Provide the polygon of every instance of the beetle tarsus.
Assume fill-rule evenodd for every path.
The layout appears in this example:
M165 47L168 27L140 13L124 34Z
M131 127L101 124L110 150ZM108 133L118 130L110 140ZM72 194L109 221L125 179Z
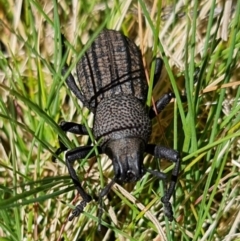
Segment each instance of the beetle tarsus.
M79 203L81 204L78 204L72 212L72 215L67 219L70 221L71 221L76 217L77 217L82 213L88 202L84 200L83 200Z
M164 213L166 217L167 217L169 221L172 221L173 219L173 215L172 206L170 202L164 199L166 198L164 196L161 200L164 206Z

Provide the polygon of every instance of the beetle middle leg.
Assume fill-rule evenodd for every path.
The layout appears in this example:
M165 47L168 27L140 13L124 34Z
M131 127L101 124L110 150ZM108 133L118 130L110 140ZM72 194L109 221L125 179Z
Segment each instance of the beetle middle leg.
M88 133L86 127L80 124L72 122L68 122L62 121L59 125L60 128L65 132L69 132L75 134L84 135L88 135ZM58 138L60 147L55 151L55 155L57 156L68 149L62 142L58 136ZM53 156L52 159L53 162L55 162L55 156Z
M170 148L155 145L151 144L148 144L146 148L146 152L147 152L158 158L164 158L171 161L175 163L175 165L172 171L172 174L170 183L167 188L167 185L165 179L166 178L161 178L164 182L164 188L165 193L161 200L164 205L164 212L167 217L168 217L169 221L173 221L173 214L172 207L170 201L171 196L175 193L174 192L176 186L177 178L179 173L180 165L180 157L178 152ZM161 173L161 176L164 177Z

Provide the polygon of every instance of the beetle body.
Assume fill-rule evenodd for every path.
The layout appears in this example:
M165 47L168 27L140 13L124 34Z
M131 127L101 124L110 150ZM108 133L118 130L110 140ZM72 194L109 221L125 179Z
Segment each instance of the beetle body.
M105 153L112 159L115 173L117 180L122 182L126 182L139 180L143 173L142 166L143 154L151 132L151 122L145 107L148 88L140 50L133 42L119 32L112 30L103 30L99 35L88 50L77 64L77 71L78 81L82 95L80 99L86 107L88 107L95 115L93 127L93 133L97 141L101 139L102 141L100 145ZM122 155L115 155L118 150L121 150Z
M151 119L156 115L152 108L148 114L145 104L148 88L142 60L142 55L135 43L119 32L112 30L103 30L98 36L77 64L77 69L78 85L75 81L71 73L66 80L67 85L71 90L84 105L92 111L95 116L93 126L93 133L96 139L101 141L98 147L99 154L103 153L107 154L113 163L114 175L113 181L104 188L100 194L100 199L106 195L115 181L120 183L137 181L144 175L146 171L158 178L165 180L167 176L161 172L144 168L143 162L144 152L147 152L159 158L165 158L175 163L170 183L165 194L162 199L165 209L165 213L171 221L173 215L170 202L169 201L174 191L175 186L180 164L180 160L178 152L168 148L147 143L151 133ZM83 199L73 212L72 218L79 215L91 198L84 190L72 165L75 160L84 158L92 148L91 145L70 150L66 154L66 163L71 177L78 191ZM69 122L63 122L60 126L64 131L68 131L77 134L87 134L86 129L80 124ZM170 101L174 97L172 93L167 93L155 103L158 114ZM61 146L56 153L56 155L67 149L60 141Z
M77 73L79 86L80 86L83 98L81 100L85 106L89 108L94 114L98 104L103 100L118 95L127 95L134 96L144 104L146 100L148 88L143 65L141 52L135 44L135 43L130 40L119 32L105 29L95 40L79 62L77 64Z

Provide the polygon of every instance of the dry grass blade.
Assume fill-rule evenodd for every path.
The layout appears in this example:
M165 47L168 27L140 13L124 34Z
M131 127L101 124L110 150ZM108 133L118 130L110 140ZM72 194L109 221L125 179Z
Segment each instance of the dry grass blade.
M153 223L158 231L159 236L160 234L161 240L166 241L167 239L163 229L160 224L156 217L152 214L150 210L146 210L146 207L142 204L132 195L128 192L121 186L117 184L114 184L113 188L119 191L129 200L134 204L142 211L143 211L145 216Z

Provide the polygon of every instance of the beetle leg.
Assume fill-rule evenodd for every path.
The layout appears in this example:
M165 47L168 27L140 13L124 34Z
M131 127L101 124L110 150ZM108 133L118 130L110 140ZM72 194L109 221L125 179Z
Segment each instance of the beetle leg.
M62 130L66 132L71 132L69 133L84 135L88 135L88 132L85 126L77 123L71 122L62 121L59 125Z
M71 122L67 122L63 121L59 124L59 127L65 132L71 132L69 133L84 135L88 135L87 129L86 129L84 125L79 124ZM58 138L60 147L55 151L55 155L57 156L68 149L62 142L58 136ZM52 156L52 161L55 162L55 156Z
M101 220L103 212L103 197L107 195L110 191L112 186L113 186L116 181L116 177L114 177L111 181L111 182L106 185L102 190L99 195L99 205L98 220L98 231L101 231Z
M165 180L167 177L165 173L157 171L157 170L146 169L145 171L148 172L157 178L161 180Z
M172 171L172 174L170 183L168 187L167 186L165 181L164 183L165 189L165 193L161 200L164 205L164 211L166 216L168 217L169 221L173 221L173 214L172 207L170 201L171 196L175 193L174 192L176 186L177 178L179 173L180 165L180 157L178 152L172 149L166 147L153 145L152 144L148 144L145 151L159 158L164 158L169 160L175 163L175 165Z
M85 103L85 99L76 83L74 78L72 74L70 73L67 77L66 79L66 83L71 91L74 93L77 98L81 100L81 102ZM62 75L64 76L68 70L68 66L66 65L65 65L62 70Z
M78 159L82 159L86 157L92 149L94 147L90 146L85 146L87 147L78 147L67 152L66 155L66 164L71 178L78 192L81 196L83 200L79 203L73 211L71 216L69 218L70 221L75 217L79 216L83 211L84 207L86 206L88 202L90 202L92 198L88 195L82 187L79 179L73 167L73 163ZM100 147L97 147L100 154L102 152ZM94 152L88 157L94 156L95 153Z
M157 112L158 115L166 106L171 100L171 99L175 97L173 93L171 92L164 94L159 100L155 102L155 105ZM154 110L153 107L152 107L149 112L149 116L151 120L152 119L156 116L156 114Z
M159 79L160 78L163 66L163 60L160 58L156 58L155 61L155 68L154 75L153 84L153 88L154 88Z

